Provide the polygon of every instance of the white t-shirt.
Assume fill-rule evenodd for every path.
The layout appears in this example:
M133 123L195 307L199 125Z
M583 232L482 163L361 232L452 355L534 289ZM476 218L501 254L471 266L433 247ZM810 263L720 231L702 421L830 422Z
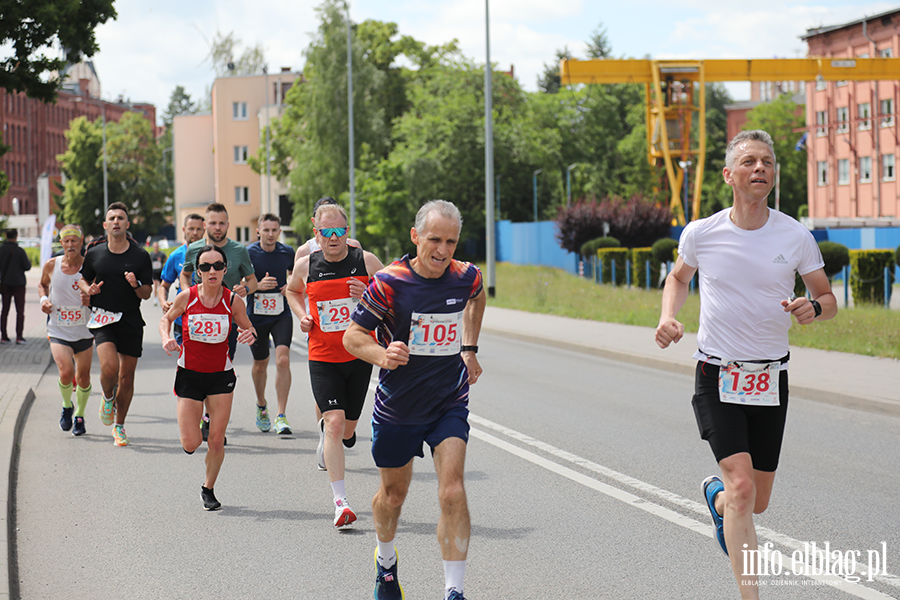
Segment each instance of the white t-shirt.
M679 244L679 254L688 266L698 268L701 304L697 342L701 352L694 356L701 360L709 356L730 360L776 360L786 355L789 349L788 331L791 326L791 315L782 308L781 301L788 299L794 288L795 272L804 275L824 267L822 256L812 234L796 220L780 212L770 209L768 222L761 229L749 231L739 228L731 221L729 208L703 219L691 223L684 229Z

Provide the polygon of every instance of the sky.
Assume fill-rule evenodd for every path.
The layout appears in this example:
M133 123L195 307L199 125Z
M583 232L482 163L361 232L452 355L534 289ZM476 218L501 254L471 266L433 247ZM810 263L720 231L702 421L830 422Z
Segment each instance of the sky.
M560 3L547 0L490 0L491 61L502 71L514 67L516 77L526 90L535 91L545 63L554 62L556 50L567 47L576 58L585 58L585 43L598 27L605 28L614 56L640 58L794 58L806 56L806 45L800 38L808 28L840 24L899 8L898 3L838 0L760 0L750 3L697 0L568 0ZM285 67L302 71L311 33L318 29L315 8L322 0L187 0L116 0L117 19L100 26L96 32L100 50L93 58L107 100L122 98L155 104L161 116L175 87L181 84L195 101L205 94L214 77L207 56L213 34L234 32L246 47L262 43L271 74ZM350 18L355 22L373 19L398 23L400 33L434 45L458 39L463 54L482 64L485 60L485 0L350 0ZM728 84L734 100L749 99L749 83Z

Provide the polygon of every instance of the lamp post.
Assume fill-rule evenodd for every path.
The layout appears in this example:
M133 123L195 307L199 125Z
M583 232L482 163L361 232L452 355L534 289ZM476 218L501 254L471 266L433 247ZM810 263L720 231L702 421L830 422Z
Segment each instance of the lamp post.
M350 236L356 238L356 227L355 218L356 214L355 199L355 180L354 131L353 94L352 59L351 26L349 8L349 1L345 5L347 25L347 50L348 54L347 61L348 93L348 120L349 142L349 183L350 205Z
M268 86L268 72L267 65L263 66L265 92L264 97L264 102L263 106L265 110L265 134L266 188L266 207L263 213L268 213L272 212L271 201L271 184L270 161L270 114L268 98L269 89Z
M691 221L689 200L688 197L688 189L689 169L693 162L689 161L679 161L679 166L684 170L683 203L683 207L685 215L685 222L688 223Z
M578 166L578 163L573 163L567 167L566 172L567 199L567 207L571 206L571 178L570 174L573 169Z
M484 92L485 128L485 173L486 229L485 233L486 249L487 290L489 297L493 298L495 294L495 268L496 254L494 200L494 192L493 188L494 180L493 133L492 110L492 69L490 51L489 0L485 0L486 44L486 55Z
M538 222L538 214L537 191L537 175L541 173L542 169L537 170L533 171L533 204L534 218L534 222Z

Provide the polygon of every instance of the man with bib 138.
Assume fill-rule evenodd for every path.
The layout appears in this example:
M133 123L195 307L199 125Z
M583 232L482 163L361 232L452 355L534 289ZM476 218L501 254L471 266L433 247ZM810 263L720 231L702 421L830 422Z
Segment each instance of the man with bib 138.
M394 541L401 509L411 483L414 456L424 457L423 442L431 446L438 483L438 495L441 513L437 528L445 575L444 599L463 600L463 582L471 528L463 477L468 433L468 389L483 373L475 354L486 300L481 273L475 265L452 259L461 235L462 217L452 202L432 200L419 209L410 237L417 249L416 258L405 256L374 276L352 316L353 322L344 334L344 345L349 352L381 368L374 402L372 453L382 481L371 505L377 534L375 598L397 600L404 596L397 579L397 557ZM369 333L376 331L378 342Z
M771 136L762 130L740 132L728 145L723 177L733 190L733 207L687 225L679 241L679 256L672 272L666 278L660 319L655 338L661 349L682 339L684 326L675 318L686 300L691 279L699 269L701 306L697 339L695 390L692 402L701 437L709 442L723 477L709 476L701 486L712 517L717 541L728 557L743 600L758 599L757 576L744 574L745 552L758 550L752 514L762 513L768 506L780 453L788 403L788 334L792 315L801 326L836 316L836 302L823 268L823 259L811 233L793 218L767 207L767 198L774 186L776 161ZM795 273L800 275L812 299L794 297Z

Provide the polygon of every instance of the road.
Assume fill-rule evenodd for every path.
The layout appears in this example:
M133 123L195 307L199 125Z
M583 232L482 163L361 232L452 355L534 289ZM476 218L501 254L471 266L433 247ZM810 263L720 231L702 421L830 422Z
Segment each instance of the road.
M211 514L201 509L199 490L203 472L203 450L189 457L180 449L173 396L174 360L161 351L156 330L159 310L145 302L146 332L135 397L126 427L133 445L118 449L96 416L98 395L88 405L87 436L76 438L58 429L59 397L52 368L41 381L25 427L17 478L16 517L18 588L22 599L334 598L371 598L375 538L370 505L379 477L368 451L370 428L360 426L358 446L347 454L347 491L361 521L353 532L334 531L328 476L315 470L316 433L304 351L296 346L289 413L294 435L262 434L255 429L249 349L239 347L236 367L239 377L224 466L215 490L224 508ZM699 439L690 406L692 378L485 334L479 343L485 374L471 392L472 433L467 460L467 486L473 525L465 592L472 599L718 598L736 596L729 568L712 535L698 485L716 466L707 445ZM758 519L762 542L772 540L786 557L807 541L850 552L887 549L886 577L835 586L804 576L763 577L763 598L898 598L900 527L897 509L900 419L792 398L786 441L770 509ZM430 460L418 460L398 533L400 579L409 599L440 597L444 578L434 531L438 516L435 476Z

